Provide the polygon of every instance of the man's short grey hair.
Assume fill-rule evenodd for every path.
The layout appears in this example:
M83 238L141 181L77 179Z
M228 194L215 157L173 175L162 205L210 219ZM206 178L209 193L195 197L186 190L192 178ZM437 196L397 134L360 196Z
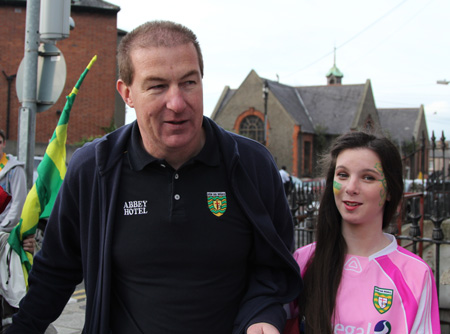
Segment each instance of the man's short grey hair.
M203 78L204 70L203 59L199 43L195 34L188 28L180 24L169 21L150 21L136 28L123 37L118 47L117 57L119 69L119 77L128 87L133 82L134 70L130 55L133 50L137 48L162 47L172 47L192 43L197 51L198 58L201 75Z

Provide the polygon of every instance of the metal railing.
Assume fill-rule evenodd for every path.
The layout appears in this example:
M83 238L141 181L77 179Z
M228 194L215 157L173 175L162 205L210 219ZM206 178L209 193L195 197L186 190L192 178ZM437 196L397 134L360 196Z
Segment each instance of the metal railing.
M404 221L399 227L397 232L390 226L390 233L396 235L401 232L401 225L410 224L410 236L398 235L399 239L416 238L411 240L413 247L419 242L417 238L423 238L423 219L431 220L434 225L433 236L435 243L448 243L447 241L443 241L444 237L441 225L444 220L450 217L450 166L446 161L446 153L447 147L444 132L438 141L433 132L427 155L424 131L420 141L421 145L417 149L417 142L413 136L412 141L412 152L402 157L403 166L415 167L412 172L415 176L419 170L423 171L431 162L434 170L428 175L422 174L422 180L405 180L406 189L401 213L398 219ZM325 185L323 181L305 181L292 187L288 198L295 221L296 228L311 234L301 237L296 229L296 238L299 246L308 241L314 240L313 236L315 208L320 205L321 193ZM403 143L399 150L405 153L407 144ZM442 167L436 168L436 159L440 159ZM429 242L427 238L422 242ZM414 224L419 221L419 226ZM421 218L417 221L419 214ZM422 250L423 246L418 247Z
M433 206L434 210L429 218L433 225L431 237L424 235L424 193L405 193L401 212L395 217L387 228L386 232L394 235L402 246L423 258L424 245L435 247L434 251L434 272L437 288L438 295L439 295L440 273L441 261L440 246L446 244L450 245L450 240L444 240L444 233L442 228L442 224L445 219L440 210L441 206L437 203ZM315 230L317 215L317 206L308 198L313 198L318 194L310 194L306 191L306 201L300 202L292 209L295 225L294 229L295 247L296 249L315 241ZM409 234L402 234L407 232Z
M440 206L439 210L442 216L446 218L450 218L450 166L448 162L450 157L446 157L447 148L448 149L445 136L443 131L439 141L435 136L433 131L428 152L427 152L424 134L422 131L421 145L418 149L416 143L414 136L412 139L412 152L404 156L402 160L405 170L406 176L406 168L410 168L409 172L415 175L422 174L421 180L417 180L411 185L412 189L406 189L406 191L411 191L416 192L419 190L425 194L424 202L425 208L423 214L426 219L430 218L436 206ZM425 166L432 166L432 170L427 176L424 172L428 170ZM400 151L406 152L406 144L404 144Z

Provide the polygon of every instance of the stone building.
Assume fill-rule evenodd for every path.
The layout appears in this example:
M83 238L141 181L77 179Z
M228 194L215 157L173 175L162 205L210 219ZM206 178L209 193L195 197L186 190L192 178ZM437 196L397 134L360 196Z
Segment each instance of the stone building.
M335 64L326 75L328 85L320 86L306 86L296 87L261 78L253 69L236 90L226 86L210 117L226 129L249 137L266 144L279 166L286 165L290 173L300 178L309 178L317 176L317 159L335 137L346 132L361 129L381 130L394 136L396 141L402 142L420 134L424 130L426 139L428 136L423 108L407 110L389 109L381 112L377 109L370 80L362 84L342 85L343 75ZM403 126L402 131L397 131L394 127L393 118ZM267 94L263 92L265 85Z
M403 158L404 166L404 174L407 179L414 179L421 178L421 172L427 174L429 170L428 159L429 161L429 147L430 147L428 130L427 129L424 106L422 105L418 108L378 109L379 116L383 131L396 145L399 148Z

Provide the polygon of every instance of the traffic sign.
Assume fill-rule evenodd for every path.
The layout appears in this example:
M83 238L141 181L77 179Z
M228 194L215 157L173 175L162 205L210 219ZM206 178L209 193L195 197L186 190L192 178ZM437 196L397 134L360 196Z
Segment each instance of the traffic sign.
M66 63L62 52L53 44L48 43L46 44L41 44L38 50L37 87L36 102L37 108L37 112L45 111L55 104L61 94L65 84L67 72L66 71ZM17 73L16 82L16 91L20 102L22 103L23 94L24 66L22 60Z

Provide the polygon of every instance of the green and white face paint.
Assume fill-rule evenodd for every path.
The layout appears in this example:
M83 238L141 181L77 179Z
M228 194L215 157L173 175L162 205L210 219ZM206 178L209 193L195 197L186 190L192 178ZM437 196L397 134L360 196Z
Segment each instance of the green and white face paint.
M333 191L336 196L341 190L342 186L342 184L334 180L333 183Z
M387 183L381 163L376 163L374 167L380 174L382 178L377 181L380 181L382 189L380 191L380 200L379 205L382 206L383 206L386 200L387 196Z

